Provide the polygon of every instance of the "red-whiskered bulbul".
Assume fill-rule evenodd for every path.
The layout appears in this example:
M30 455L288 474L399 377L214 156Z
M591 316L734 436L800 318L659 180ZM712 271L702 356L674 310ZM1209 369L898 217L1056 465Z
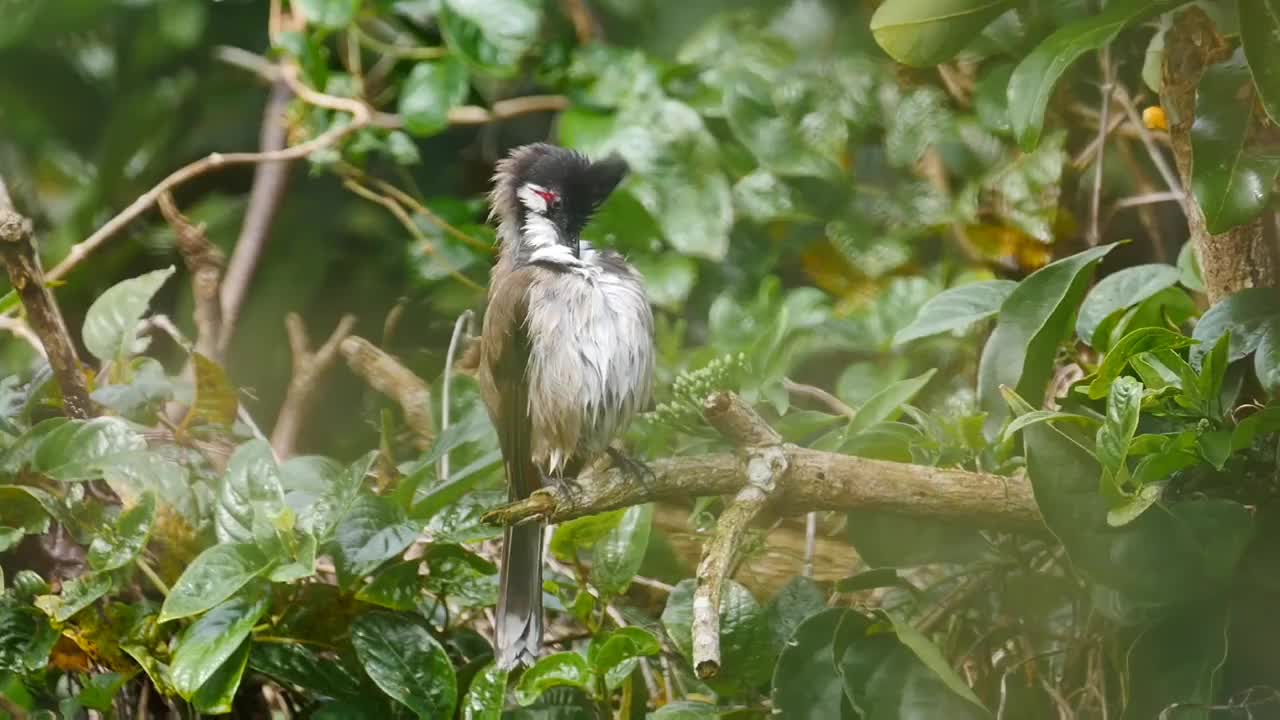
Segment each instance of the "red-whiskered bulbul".
M627 463L609 444L626 429L635 414L646 407L652 395L654 364L653 316L641 275L619 254L581 241L580 233L629 169L617 155L596 162L565 148L539 143L519 147L497 163L490 200L491 218L498 220L499 257L492 271L480 347L479 383L482 395L499 437L511 500L524 498L551 480L572 487L578 472L606 452ZM532 521L505 528L496 624L496 660L502 669L535 662L542 642L542 554L545 522Z

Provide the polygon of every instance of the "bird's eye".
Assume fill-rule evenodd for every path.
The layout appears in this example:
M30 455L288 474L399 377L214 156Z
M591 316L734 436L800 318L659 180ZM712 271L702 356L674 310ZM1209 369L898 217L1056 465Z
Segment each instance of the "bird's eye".
M553 191L547 190L534 190L537 194L546 204L547 208L552 208L558 206L560 199L559 194Z

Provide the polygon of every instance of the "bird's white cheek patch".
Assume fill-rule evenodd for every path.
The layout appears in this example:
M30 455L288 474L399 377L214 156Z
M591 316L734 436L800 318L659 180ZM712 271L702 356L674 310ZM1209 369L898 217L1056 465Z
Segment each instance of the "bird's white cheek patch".
M517 196L527 209L538 214L545 214L547 210L547 205L546 200L538 193L547 191L544 188L531 182L522 186L517 192Z

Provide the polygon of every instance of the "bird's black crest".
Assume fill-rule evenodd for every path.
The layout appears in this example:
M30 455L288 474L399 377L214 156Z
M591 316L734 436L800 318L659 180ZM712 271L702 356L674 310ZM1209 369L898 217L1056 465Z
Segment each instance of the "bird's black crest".
M525 183L533 183L560 193L567 213L575 223L584 223L608 197L629 171L627 164L619 155L614 154L594 163L583 154L572 150L544 143L536 143L515 148L507 158L498 163L494 191L495 206L515 207L514 198L516 190Z

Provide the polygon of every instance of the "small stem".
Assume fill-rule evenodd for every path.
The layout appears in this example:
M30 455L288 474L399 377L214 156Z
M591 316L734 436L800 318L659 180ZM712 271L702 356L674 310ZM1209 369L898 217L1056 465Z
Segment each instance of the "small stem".
M458 342L464 327L470 320L473 313L468 309L459 315L455 323L448 348L446 358L442 386L441 430L442 434L449 426L450 420L450 392L453 362L457 351ZM447 482L449 474L449 454L446 450L440 459L438 474L440 483Z
M142 557L137 557L134 562L149 581L163 596L168 597L170 590L168 586Z

